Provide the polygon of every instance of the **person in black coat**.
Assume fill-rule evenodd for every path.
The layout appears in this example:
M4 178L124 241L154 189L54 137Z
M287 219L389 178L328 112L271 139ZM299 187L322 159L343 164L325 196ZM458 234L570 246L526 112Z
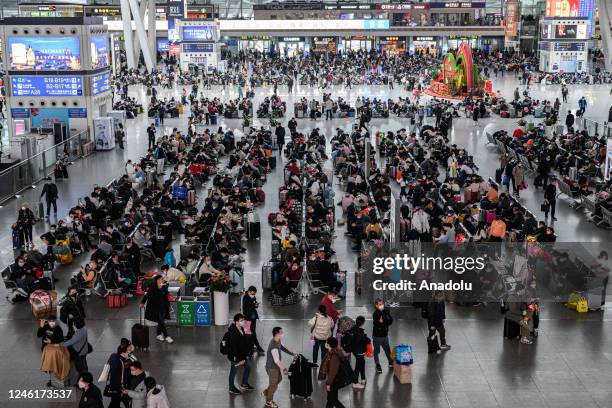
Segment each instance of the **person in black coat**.
M279 124L280 125L276 127L275 133L277 144L279 151L279 155L282 155L283 147L285 143L285 134L286 134L285 130L283 126Z
M373 330L372 334L374 357L377 372L382 374L382 370L379 359L380 349L382 346L388 361L388 367L393 369L393 364L388 336L389 326L393 323L393 319L388 308L386 308L383 300L378 298L375 302L375 310L373 314Z
M371 342L362 326L365 324L365 318L359 315L356 319L356 324L352 331L353 331L353 336L352 351L356 361L354 371L356 383L353 384L353 388L362 389L365 387L366 380L365 371L365 354L367 350L367 347ZM361 383L359 380L361 375Z
M145 319L152 321L157 323L156 333L158 341L166 341L171 344L174 341L168 334L165 321L168 317L169 312L168 293L168 286L161 274L154 277L154 281L143 298L140 303L140 308L145 308Z
M51 177L47 177L47 182L44 186L40 196L41 198L45 195L46 207L46 217L49 218L51 206L53 206L54 210L54 215L57 219L57 208L58 190L57 185L53 182Z
M35 215L29 207L27 202L24 202L21 207L18 213L17 224L19 226L22 228L24 235L24 242L27 246L25 247L33 245L32 240L32 229L36 219Z
M78 387L83 390L79 402L78 408L104 408L102 394L100 390L94 383L92 374L88 372L84 372L80 374L78 382Z
M122 344L118 346L116 353L111 354L108 361L110 367L108 375L108 385L114 390L118 391L112 398L108 408L120 408L122 401L125 408L129 408L129 401L128 397L122 395L120 391L124 388L128 388L130 376L129 361L129 344L122 343Z
M140 270L141 258L140 249L136 243L129 237L126 241L126 245L124 250L124 254L133 272L134 276L139 277L140 275Z
M37 332L37 337L42 339L41 351L48 344L60 344L64 339L62 329L57 325L56 316L54 315L50 315L45 319L41 319L39 328ZM46 339L50 340L50 343L45 342Z
M70 286L68 289L67 294L60 310L60 321L68 327L67 339L71 337L75 330L74 326L74 322L78 320L85 320L86 316L84 306L78 295L78 290L76 286Z
M239 313L234 316L234 323L228 329L229 338L228 341L228 352L227 357L230 362L229 385L229 392L232 394L239 394L242 392L236 387L234 382L238 367L243 366L244 370L240 387L244 391L250 391L254 389L248 382L251 369L247 358L251 356L253 347L250 337L246 335L244 329L245 321L245 316Z
M250 322L250 329L254 347L257 352L261 355L265 353L264 349L260 345L257 338L256 329L256 323L259 318L257 310L259 306L259 303L256 298L257 289L253 286L250 286L243 296L242 301L242 310L245 317L246 321Z
M427 304L427 317L429 329L428 337L431 338L435 335L436 331L440 334L440 348L444 350L451 348L446 342L445 332L445 328L444 324L446 319L445 310L445 296L443 291L437 291L434 295L434 299Z
M293 135L296 133L297 127L297 122L295 118L292 118L288 123L288 127L290 131L291 135Z
M545 218L549 217L548 216L548 212L550 212L551 216L551 221L556 221L555 214L556 205L557 189L557 179L553 178L549 184L545 186L544 193L544 199L548 202L549 206L549 210L545 212Z
M568 111L568 114L567 114L565 123L568 129L568 130L573 127L574 123L574 116L571 111Z

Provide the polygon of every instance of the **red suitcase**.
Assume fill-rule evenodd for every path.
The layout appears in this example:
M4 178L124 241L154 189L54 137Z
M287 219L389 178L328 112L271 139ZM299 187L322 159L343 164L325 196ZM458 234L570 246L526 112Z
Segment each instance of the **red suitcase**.
M112 309L113 308L121 308L126 306L127 304L127 298L126 294L109 294L107 297L107 307Z
M187 205L190 206L194 206L196 203L196 194L195 190L189 190L187 196Z

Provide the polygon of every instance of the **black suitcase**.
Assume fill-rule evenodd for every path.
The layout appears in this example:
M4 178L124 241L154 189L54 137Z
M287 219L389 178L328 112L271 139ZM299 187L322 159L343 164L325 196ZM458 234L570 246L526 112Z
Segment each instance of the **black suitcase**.
M248 222L247 237L250 241L251 240L259 239L261 235L261 230L259 221L255 222Z
M495 174L495 180L499 185L502 181L502 175L504 170L500 168L501 169L496 169Z
M149 349L149 327L144 324L143 310L141 308L140 315L140 322L133 325L131 332L131 341L135 348L142 349Z
M518 323L514 321L507 318L504 318L504 333L503 335L505 339L514 339L520 336L520 327Z
M269 166L271 170L275 169L276 167L276 158L275 156L271 156L268 160L269 160Z
M440 349L439 341L437 335L430 337L428 335L427 339L428 349L428 354L430 354L437 353Z
M312 374L312 370L313 364L309 362L303 355L301 355L289 366L290 395L292 397L300 397L306 399L310 397L313 391Z

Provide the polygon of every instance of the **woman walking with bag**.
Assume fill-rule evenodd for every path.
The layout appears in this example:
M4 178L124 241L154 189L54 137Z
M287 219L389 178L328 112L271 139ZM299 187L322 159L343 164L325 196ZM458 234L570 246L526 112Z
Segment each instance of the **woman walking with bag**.
M321 351L322 360L325 358L327 351L325 346L327 339L331 337L334 324L333 319L327 315L325 305L320 304L318 310L318 311L313 318L312 317L308 323L311 331L311 342L313 345L313 362L316 366L318 359L319 348Z
M343 358L340 351L338 349L338 341L331 336L326 342L325 346L327 350L327 354L323 360L318 375L318 380L325 380L325 386L327 393L327 399L326 408L344 408L344 406L338 399L338 389L334 384L342 363Z

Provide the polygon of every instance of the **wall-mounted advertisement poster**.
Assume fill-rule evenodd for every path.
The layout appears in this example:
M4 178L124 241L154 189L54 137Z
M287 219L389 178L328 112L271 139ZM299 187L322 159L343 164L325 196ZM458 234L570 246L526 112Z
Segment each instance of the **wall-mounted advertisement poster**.
M8 67L12 70L81 70L81 58L79 44L79 39L76 37L30 37L12 36L8 38Z

